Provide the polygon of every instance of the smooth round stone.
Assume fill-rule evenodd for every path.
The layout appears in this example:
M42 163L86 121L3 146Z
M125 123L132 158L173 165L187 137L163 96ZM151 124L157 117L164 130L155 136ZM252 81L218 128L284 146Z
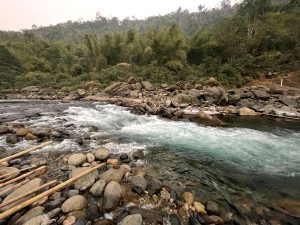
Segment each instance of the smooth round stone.
M74 166L79 166L83 164L85 161L86 163L86 156L84 154L80 153L76 154L74 154L70 156L68 160L68 164Z
M87 207L87 201L85 197L80 195L75 195L68 199L62 204L61 208L64 213L73 212L71 211L81 210Z
M100 148L95 151L95 158L98 160L106 160L109 156L110 152L109 154L109 150L103 147Z

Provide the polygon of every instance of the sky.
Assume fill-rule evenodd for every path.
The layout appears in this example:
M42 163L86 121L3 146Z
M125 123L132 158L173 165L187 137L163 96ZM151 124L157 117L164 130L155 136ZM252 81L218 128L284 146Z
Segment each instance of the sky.
M53 25L71 20L76 21L80 19L87 20L91 20L95 18L97 12L100 12L102 16L108 17L111 16L115 16L121 19L134 16L139 19L145 18L154 15L162 15L177 10L180 6L183 9L187 9L191 12L196 11L200 4L204 5L208 8L216 7L220 5L220 0L0 0L0 30L18 30L30 28L34 25L41 26Z

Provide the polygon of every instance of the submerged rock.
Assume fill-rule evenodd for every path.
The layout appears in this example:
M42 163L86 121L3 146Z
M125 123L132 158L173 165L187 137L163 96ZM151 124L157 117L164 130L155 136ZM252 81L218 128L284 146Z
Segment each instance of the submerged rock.
M16 144L17 142L17 138L16 134L7 134L6 138L6 142L10 144Z

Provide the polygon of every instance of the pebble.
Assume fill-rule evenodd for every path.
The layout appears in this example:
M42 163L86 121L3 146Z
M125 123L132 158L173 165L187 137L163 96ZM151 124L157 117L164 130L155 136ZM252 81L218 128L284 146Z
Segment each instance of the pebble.
M63 225L72 225L76 222L76 218L74 216L70 216L68 217L63 221Z
M70 156L68 160L68 164L72 166L79 166L83 164L86 160L86 156L85 155L81 153L76 153L78 154L74 154Z
M107 183L103 180L100 180L95 183L93 185L90 190L90 191L94 197L100 197L102 195L104 188L106 184Z
M90 163L91 163L95 161L95 157L92 153L88 153L86 154L87 162Z
M6 138L6 142L10 144L16 144L17 142L17 136L14 134L7 134Z
M51 219L57 216L58 216L61 211L61 208L56 208L52 210L47 213L47 214L49 217Z
M194 207L196 212L202 214L206 214L205 207L202 203L198 202L193 202L193 207Z
M76 195L79 195L79 190L73 189L72 190L68 190L67 194L68 198L72 197Z

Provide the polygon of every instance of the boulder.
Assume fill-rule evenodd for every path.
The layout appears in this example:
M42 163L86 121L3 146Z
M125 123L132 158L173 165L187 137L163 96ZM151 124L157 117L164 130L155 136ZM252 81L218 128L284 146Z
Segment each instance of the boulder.
M267 100L271 97L270 96L266 91L262 90L253 90L253 93L256 98L260 100Z
M80 97L84 97L86 95L86 91L83 89L77 89L77 93Z
M245 107L243 107L239 109L239 115L242 116L255 116L259 114L257 113L253 110L249 108Z
M121 165L120 168L117 169L113 168L110 169L101 174L100 174L99 178L107 182L113 181L117 181L120 182L127 171L129 170L128 167Z
M50 219L48 215L47 214L44 214L40 215L36 217L34 217L29 220L22 225L49 225L50 223Z
M36 86L27 86L29 87L25 87L20 91L23 92L38 92L40 89Z
M10 132L10 129L6 126L0 126L0 134L10 133L8 132Z
M121 187L119 183L115 181L111 181L106 187L104 192L103 203L103 208L107 210L112 210L116 208L119 204L122 196L122 191Z
M6 142L10 144L16 144L17 142L17 136L14 134L7 134L6 138Z
M208 213L217 215L220 214L220 208L219 204L213 201L208 201L206 204L206 210Z
M160 181L158 179L151 177L147 178L148 181L147 182L148 189L147 189L150 195L158 194L161 190L162 189L162 185Z
M224 124L221 120L215 117L213 117L203 112L199 112L192 116L191 115L190 121L201 124L212 126L220 126Z
M130 89L130 85L126 83L121 82L118 82L114 83L105 88L103 91L105 94L114 95L125 96L129 93Z
M17 136L26 136L26 134L27 134L31 131L27 128L21 128L17 130L16 133Z
M137 83L137 79L133 76L131 76L127 81L128 84L133 84Z
M221 87L217 87L216 86L212 87L206 87L203 91L204 100L210 103L215 104L222 104L226 103L226 99L227 101L228 99L227 95Z
M216 81L218 80L212 77L210 77L206 82L207 85L212 87L215 86L219 86L220 85L219 81Z
M120 223L120 225L142 225L143 222L141 214L132 214L134 215L129 215L124 218Z
M103 147L100 148L95 151L95 158L98 160L104 160L108 158L110 153L109 150Z
M32 134L40 138L44 137L48 137L50 134L50 129L46 128L35 128L37 129L32 129L31 132Z
M134 90L130 92L129 95L131 98L139 98L139 94L140 94L139 90Z
M141 194L146 190L147 186L147 181L144 177L140 176L132 176L134 177L130 177L129 180L132 185L132 190L138 193L139 194Z
M74 154L70 156L68 160L68 164L74 166L78 166L82 165L85 161L86 163L86 157L85 155L81 153L76 153L78 154Z
M103 191L106 184L107 183L103 180L100 180L95 183L93 185L90 190L90 191L94 197L99 197L101 196Z
M61 208L64 213L68 213L73 211L77 211L85 209L87 207L87 203L88 203L85 197L80 195L76 195L68 199L62 204Z
M79 190L80 191L86 190L94 184L96 179L98 175L98 170L94 170L96 171L91 172L75 181L74 184L75 189ZM83 167L81 168L77 168L73 169L69 176L69 178L71 178L81 173L90 169L89 167Z
M148 81L144 81L141 83L144 89L148 91L152 91L155 90L154 86Z
M176 107L185 107L189 106L192 102L192 97L188 95L184 94L179 94L175 96L172 99L172 104Z
M42 185L43 181L39 178L34 178L36 179L33 179L27 183L18 188L10 194L4 199L2 203L4 203L11 199L21 195L25 193ZM1 211L5 211L31 198L34 195L30 195L26 197L25 197L20 200L14 202L2 208L1 207Z
M27 221L33 218L43 214L44 210L44 207L38 206L36 207L31 209L19 218L14 224L15 225L21 225L25 223Z
M144 151L141 149L139 149L137 150L132 153L132 157L134 160L143 159L145 158Z

